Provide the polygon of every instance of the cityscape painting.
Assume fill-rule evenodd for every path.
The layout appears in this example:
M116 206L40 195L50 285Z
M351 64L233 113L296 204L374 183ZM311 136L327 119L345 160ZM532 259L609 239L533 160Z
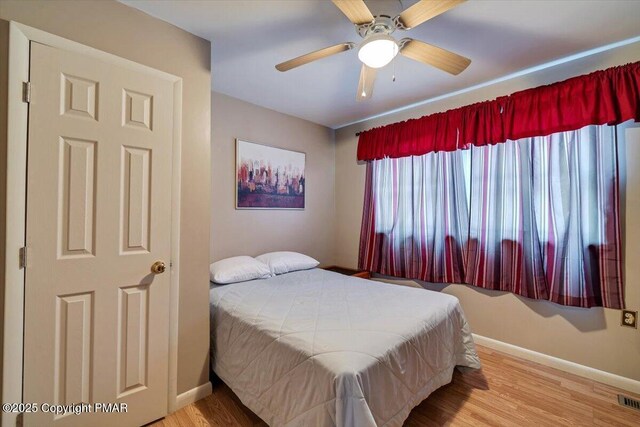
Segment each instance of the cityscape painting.
M249 142L237 139L236 144L236 209L305 209L305 153L297 152Z

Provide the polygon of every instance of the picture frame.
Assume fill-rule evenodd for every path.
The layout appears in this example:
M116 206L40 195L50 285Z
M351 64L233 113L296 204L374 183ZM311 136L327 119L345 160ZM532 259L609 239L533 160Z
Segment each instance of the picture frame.
M236 137L235 197L236 203L235 209L269 209L292 210L304 210L306 198L306 153L252 142Z

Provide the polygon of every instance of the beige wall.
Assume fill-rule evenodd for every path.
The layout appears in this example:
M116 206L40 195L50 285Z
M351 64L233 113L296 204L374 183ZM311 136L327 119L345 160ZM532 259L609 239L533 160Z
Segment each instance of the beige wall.
M317 259L323 264L331 264L333 260L335 218L334 199L334 134L329 128L258 106L221 94L212 92L212 163L211 260L215 261L227 257L241 255L255 256L265 252L281 250L290 250L305 253ZM306 152L306 197L304 210L235 210L235 138L268 145Z
M440 289L459 298L474 332L481 335L640 381L640 330L620 327L620 311L599 308L585 309L563 307L547 302L530 300L506 293L486 291L461 285L426 285L433 289ZM449 109L509 94L515 91L556 81L595 70L638 60L639 43L603 53L446 99L392 115L346 127L336 131L336 182L350 184L336 186L336 263L355 267L357 259L365 174L365 166L356 164L357 131ZM625 270L627 307L636 310L640 308L640 264L636 261L640 246L640 129L636 124L633 128L624 130L620 148L625 155L620 156L622 177L626 174L626 187L623 191L623 228L626 258Z
M181 212L178 380L178 394L208 382L208 345L209 341L208 302L209 227L210 213L210 77L210 43L169 24L114 1L48 1L44 0L24 1L0 0L0 21L4 27L7 21L13 20L175 75L183 78L182 156ZM0 58L0 83L6 86L6 58ZM2 164L2 183L6 170L6 163ZM0 103L5 112L6 95ZM6 36L1 41L6 49ZM0 148L6 152L6 142ZM0 134L7 135L4 127Z

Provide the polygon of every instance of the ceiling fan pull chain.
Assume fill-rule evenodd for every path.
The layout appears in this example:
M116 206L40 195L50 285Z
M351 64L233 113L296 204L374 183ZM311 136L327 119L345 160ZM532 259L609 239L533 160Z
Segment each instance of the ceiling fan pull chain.
M363 74L362 83L363 81L362 87L362 91L361 95L362 97L366 97L367 96L365 88L366 88L366 73Z
M396 81L395 68L395 63L396 59L394 56L394 59L392 61L392 82L394 82Z

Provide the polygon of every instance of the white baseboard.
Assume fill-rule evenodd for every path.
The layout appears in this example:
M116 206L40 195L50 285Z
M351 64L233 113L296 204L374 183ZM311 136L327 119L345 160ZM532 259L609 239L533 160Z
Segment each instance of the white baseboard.
M176 401L176 410L195 402L206 397L212 393L212 386L210 382L206 382L206 383L178 395Z
M475 334L472 335L476 344L483 346L550 367L579 376L640 395L640 381L635 380L607 372L541 353L483 336Z

